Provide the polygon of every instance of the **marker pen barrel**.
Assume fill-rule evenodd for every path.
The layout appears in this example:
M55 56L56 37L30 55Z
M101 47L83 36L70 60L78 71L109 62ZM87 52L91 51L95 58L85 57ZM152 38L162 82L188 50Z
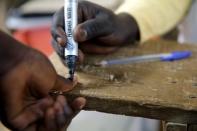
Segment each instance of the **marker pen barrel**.
M69 70L69 79L73 80L74 75L76 66L76 62L78 58L78 44L74 39L73 32L75 27L77 26L78 22L77 20L78 18L77 12L78 8L78 0L65 0L64 10L65 20L65 31L67 35L67 41L66 45L67 45L64 51L65 55L65 59L67 66Z

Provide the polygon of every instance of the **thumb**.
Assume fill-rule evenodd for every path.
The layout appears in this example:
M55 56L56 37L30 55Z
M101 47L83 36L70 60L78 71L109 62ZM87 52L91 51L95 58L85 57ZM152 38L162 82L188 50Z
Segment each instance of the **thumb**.
M113 29L112 23L106 18L105 17L101 18L99 18L101 17L97 18L85 21L85 22L80 24L75 28L74 33L75 40L79 42L83 42L100 36L110 35L108 34L112 33Z
M77 82L77 77L74 77L74 80L72 81L68 79L66 79L63 77L58 75L58 77L54 86L52 90L51 89L51 93L55 93L60 94L64 92L70 91L71 90L77 85L78 81Z

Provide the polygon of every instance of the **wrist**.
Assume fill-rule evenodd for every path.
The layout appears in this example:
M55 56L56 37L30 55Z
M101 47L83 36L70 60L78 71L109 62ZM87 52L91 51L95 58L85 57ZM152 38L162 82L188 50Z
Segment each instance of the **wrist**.
M123 33L121 33L125 36L123 36L124 40L124 43L133 43L140 40L140 33L138 25L135 19L129 14L125 13L121 13L117 15L119 23L116 24L122 25L120 27Z

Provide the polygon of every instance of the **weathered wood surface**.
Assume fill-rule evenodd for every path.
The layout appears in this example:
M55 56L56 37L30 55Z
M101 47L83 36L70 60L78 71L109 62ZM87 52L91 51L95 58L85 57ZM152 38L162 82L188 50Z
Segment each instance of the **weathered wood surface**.
M170 123L166 123L166 126L164 131L188 131L188 125L186 124L172 123L168 122Z
M120 114L132 116L138 116L163 120L172 122L185 123L197 123L197 46L189 45L182 45L172 42L159 41L157 42L148 42L137 47L126 47L111 55L97 56L86 56L86 62L88 66L81 67L78 71L79 80L80 84L72 91L65 95L70 97L83 96L87 98L87 103L86 110L95 110L108 113ZM185 60L173 62L157 62L136 64L120 66L115 66L107 68L103 68L91 66L95 61L99 61L105 59L126 57L127 56L132 56L148 54L169 52L179 50L191 50L194 55L190 58ZM52 56L51 58L57 70L61 75L65 76L67 71L63 65L57 60L57 56Z

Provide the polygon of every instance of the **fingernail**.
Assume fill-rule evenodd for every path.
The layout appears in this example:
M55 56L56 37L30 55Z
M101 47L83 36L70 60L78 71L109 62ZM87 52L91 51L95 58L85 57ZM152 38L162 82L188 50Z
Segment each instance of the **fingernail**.
M62 40L61 37L57 37L57 41L59 44Z
M79 107L80 110L84 108L86 104L86 99L85 98L81 98L81 105Z
M60 45L64 47L65 46L65 42L64 41L61 37L57 37L57 41Z
M83 29L80 29L79 31L80 37L81 39L79 40L84 41L87 39L87 31Z

